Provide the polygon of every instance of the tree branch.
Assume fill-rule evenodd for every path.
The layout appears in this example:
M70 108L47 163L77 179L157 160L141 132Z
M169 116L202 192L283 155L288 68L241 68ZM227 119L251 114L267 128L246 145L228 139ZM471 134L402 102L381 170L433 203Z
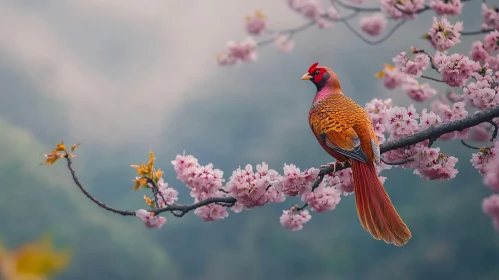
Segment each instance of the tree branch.
M439 79L424 75L421 75L421 79L422 78L438 82L443 83L445 83L445 81Z
M460 131L477 125L481 123L488 122L492 123L494 118L499 117L499 106L491 109L480 111L463 119L447 123L442 124L436 127L432 127L425 130L403 138L387 142L379 146L381 154L393 150L413 145L429 139L437 139L444 134L456 131ZM164 212L170 212L177 217L182 217L187 213L200 207L206 206L213 203L227 207L231 207L238 201L232 197L213 197L202 201L187 205L173 204L162 208L148 210L151 212L157 214ZM101 202L91 195L86 190L78 179L72 166L72 160L66 155L68 169L70 170L73 180L83 193L92 201L102 208L115 213L125 216L134 216L135 212L113 208ZM324 176L333 172L333 166L321 168L317 179L316 179L312 186L312 191L317 188L324 178ZM351 166L347 163L336 165L336 171L342 170ZM495 125L494 137L497 136L497 125ZM390 164L402 164L406 162L392 163ZM300 208L300 210L305 208L305 205Z
M490 142L494 141L494 138L495 140L498 134L499 126L499 125L492 120L489 120L488 123L490 123L493 127L494 128L492 136Z
M66 155L67 165L69 170L70 170L73 180L75 183L86 196L92 201L102 208L106 209L106 210L125 216L135 216L135 212L113 208L101 202L97 199L91 195L89 193L84 187L79 180L76 175L75 171L72 166L72 159L67 156Z
M478 150L481 148L474 146L470 145L463 140L461 140L461 142L465 147L476 150Z
M483 29L485 30L471 31L465 31L461 32L462 37L463 36L467 36L476 35L484 34L494 31L494 29Z

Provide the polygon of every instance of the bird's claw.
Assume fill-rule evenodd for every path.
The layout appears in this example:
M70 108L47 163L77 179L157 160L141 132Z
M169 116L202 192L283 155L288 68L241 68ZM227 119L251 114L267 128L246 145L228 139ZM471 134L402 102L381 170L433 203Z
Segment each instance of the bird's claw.
M319 166L322 168L327 168L333 166L334 167L336 163L337 162L331 162L324 165Z
M331 176L334 176L338 165L341 165L339 166L344 167L345 163L344 162L340 162L336 161L334 162L332 162L325 165L321 165L321 168L327 168L332 166L333 168L333 173L332 171Z

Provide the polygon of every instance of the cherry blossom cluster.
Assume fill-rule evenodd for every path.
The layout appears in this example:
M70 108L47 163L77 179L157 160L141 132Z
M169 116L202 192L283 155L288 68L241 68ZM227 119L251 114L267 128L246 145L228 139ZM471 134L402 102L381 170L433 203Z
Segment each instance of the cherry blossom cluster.
M440 51L448 50L460 41L463 29L463 23L459 21L453 24L446 17L462 14L463 6L472 3L464 3L460 0L430 0L427 6L424 0L401 1L397 0L380 0L380 9L372 8L364 8L357 5L362 4L363 0L349 0L353 5L345 3L341 0L322 1L318 0L286 0L288 7L309 23L295 28L276 31L268 29L268 18L260 10L248 15L244 19L244 28L249 37L239 42L231 41L227 43L227 49L216 57L220 66L233 65L239 62L248 62L255 61L257 57L256 51L258 47L273 43L277 49L283 52L291 52L295 45L292 39L294 34L315 26L320 29L325 29L331 27L333 22L343 22L349 26L351 31L366 42L376 44L383 42L406 20L415 20L421 12L433 11L440 19L433 17L434 24L425 35L433 47ZM472 57L474 61L486 61L491 69L498 69L498 56L490 53L497 50L497 44L485 45L478 41L473 44ZM482 17L483 21L482 28L479 32L499 29L499 13L497 8L488 6L486 3L482 3ZM375 37L381 35L389 25L389 20L398 22L388 34L380 40L372 42L366 39L351 27L349 21L355 18L358 14L362 14L358 22L360 30L369 36ZM256 42L255 37L265 37L260 42ZM472 35L478 32L469 32L465 35Z
M438 125L442 123L456 120L464 118L468 113L465 111L463 102L457 102L451 106L447 105L443 105L436 113L432 111L428 112L425 108L419 115L412 104L408 107L392 106L391 99L384 100L374 99L366 105L365 109L371 119L380 143L398 139L412 135L418 132ZM458 162L457 158L440 153L439 147L431 148L429 144L429 139L411 146L397 149L386 152L383 156L386 162L401 162L400 166L404 168L415 168L414 173L425 179L432 180L441 180L454 178L458 172L454 165ZM380 169L389 169L392 165L381 164ZM452 134L452 138L460 136Z
M231 204L213 203L198 207L193 212L198 216L208 222L219 220L228 217L228 207L237 214L244 209L249 209L273 202L283 202L288 197L298 197L310 207L312 211L322 212L334 209L341 199L341 195L347 195L353 192L352 172L350 168L340 170L333 175L331 174L326 175L320 184L314 188L313 184L317 179L320 169L312 168L302 171L296 166L292 164L284 164L282 175L272 169L264 162L257 164L254 170L252 165L246 165L244 169L239 168L234 171L226 184L224 186L223 172L218 169L214 169L213 164L200 165L197 159L191 155L176 155L176 158L172 162L178 180L185 184L190 191L190 195L196 203L212 198L234 198L235 202ZM138 165L131 165L137 170L138 175L135 180L135 190L145 188L153 190L154 198L144 197L146 204L150 206L152 210L159 210L173 206L178 199L178 191L169 187L162 177L163 171L154 167L155 158L151 151L149 162ZM285 210L280 219L281 223L284 227L296 230L301 229L303 224L311 219L309 212L303 207L293 206L290 210ZM143 221L147 228L161 228L167 221L165 217L159 216L157 212L140 209L135 212L136 216Z

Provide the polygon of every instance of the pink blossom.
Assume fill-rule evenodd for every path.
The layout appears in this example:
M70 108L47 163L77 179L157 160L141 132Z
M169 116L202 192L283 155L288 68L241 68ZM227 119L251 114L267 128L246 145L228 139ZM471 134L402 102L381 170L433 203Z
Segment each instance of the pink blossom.
M412 59L408 56L406 52L402 52L396 56L393 60L397 69L404 73L415 76L421 76L423 71L427 69L430 65L430 61L429 57L425 54L419 53L412 56Z
M260 11L256 11L254 14L246 16L245 21L245 27L247 31L250 35L259 35L266 31L266 27L267 29L266 17Z
M482 42L478 41L474 41L476 42L473 42L471 52L470 50L470 55L473 60L478 61L485 61L489 56L489 54L485 48Z
M289 37L289 36L278 34L274 40L274 44L275 43L277 49L283 52L291 52L294 47L294 43Z
M490 134L492 133L487 130L487 123L482 123L478 125L471 128L470 131L469 135L471 140L481 142L489 141L490 140L492 135Z
M499 50L499 31L495 30L494 31L487 34L484 38L484 48L489 52L491 52Z
M480 67L480 63L470 60L467 56L456 53L448 56L443 52L437 52L434 57L434 63L438 69L441 74L444 81L449 85L453 87L461 87L465 85L465 84L471 76L473 72L477 71Z
M283 227L291 229L294 231L300 230L303 228L303 224L307 223L311 219L311 215L309 214L308 210L304 210L298 211L296 205L289 210L283 210L283 213L280 218L280 222Z
M412 78L408 78L404 84L402 86L403 90L406 91L410 98L418 102L424 102L428 100L434 96L437 92L435 89L431 88L429 84L427 83L423 84L419 84L418 81Z
M404 161L410 159L412 159L414 152L414 146L409 146L411 147L401 148L389 151L383 154L384 159L388 162L395 162ZM409 168L414 167L415 163L413 162L409 162L399 165L400 167L405 168Z
M226 65L232 65L239 61L244 62L256 61L257 59L256 48L257 50L257 42L251 37L249 37L243 41L238 43L234 41L229 41L227 44L228 51L222 53L217 56L218 63L223 66Z
M325 187L325 183L321 183L316 189L310 192L306 193L302 195L301 200L308 203L312 209L317 212L324 212L329 210L333 210L340 201L341 199L340 194L335 188L331 187Z
M448 180L453 178L457 175L458 171L455 167L455 165L458 161L457 157L448 156L441 153L436 160L424 167L420 167L413 172L418 175L422 178L430 180Z
M463 5L461 1L462 0L452 0L448 1L442 0L431 0L430 3L430 8L434 10L436 14L441 15L447 14L448 15L457 15L461 14Z
M329 27L331 24L321 17L326 14L324 10L323 2L320 3L315 0L287 0L289 7L303 16L308 19L315 21L316 25L320 28Z
M285 164L284 167L284 173L282 181L283 187L283 191L286 195L291 196L297 196L309 191L311 190L311 185L315 180L319 174L320 170L315 168L312 168L302 173L299 168L292 164L289 165Z
M192 168L198 168L199 166L198 160L194 157L195 156L189 155L185 156L185 151L183 155L177 155L175 159L176 160L171 161L172 164L177 175L177 179L184 183L186 183L188 179L188 171Z
M436 17L433 17L433 24L428 33L428 38L433 47L439 50L446 50L452 47L456 44L461 42L459 38L461 34L460 33L463 29L463 22L456 22L453 26L444 15L439 23Z
M237 59L243 61L255 61L257 58L256 51L257 45L255 41L252 37L249 37L243 41L239 43L233 42L235 41L228 42L227 46L230 54L236 58Z
M236 201L236 202L230 209L236 213L240 213L244 208L244 205L238 201Z
M387 25L387 21L386 17L382 14L381 13L377 13L370 16L366 16L361 18L360 21L360 25L362 30L368 34L372 36L379 36L386 27Z
M155 216L154 214L143 209L140 209L135 212L135 216L139 218L144 224L147 228L160 228L167 222L166 218L158 215Z
M384 11L394 19L402 19L400 18L409 19L413 19L417 16L417 12L425 7L424 0L401 1L397 0L381 0L381 7L382 11ZM400 10L406 11L402 13Z
M486 58L485 57L485 62L488 66L488 68L493 70L495 71L499 71L499 54L494 56L490 55Z
M330 8L329 6L328 13L328 17L331 19L336 19L336 20L341 18L341 15L335 7L331 6Z
M256 168L258 172L253 172L253 167L249 164L243 169L239 168L233 172L225 188L231 196L235 197L245 208L251 208L263 205L270 202L282 202L285 198L282 192L282 186L281 184L282 178L274 169L269 169L267 164L263 162L262 164L258 164Z
M485 166L491 161L496 158L499 153L499 141L496 141L492 147L484 147L480 149L477 153L473 153L470 161L475 168L482 174L486 174Z
M499 230L499 195L495 194L493 194L487 198L484 199L482 203L482 207L483 211L491 217L493 221L494 226L498 232Z
M334 187L344 195L349 194L350 194L354 191L353 176L352 178L353 173L351 168L347 168L336 172L336 174L335 174L339 180L339 184L335 184Z
M217 61L220 66L224 66L233 65L237 62L237 59L229 53L225 52L224 52L217 55Z
M228 215L227 208L224 206L213 203L208 205L197 208L194 212L197 216L201 217L204 221L209 222L210 222L226 218ZM197 197L195 200L196 203L200 201L208 199L211 196L209 196L205 194L201 194L198 199ZM220 191L214 194L213 195L213 196L220 197L224 197L224 193Z
M416 166L421 167L425 167L437 161L440 154L440 152L439 154L440 148L429 148L426 146L420 145L416 145L414 149L415 153L413 157Z
M178 191L172 188L168 188L168 183L165 182L163 178L160 178L160 179L157 184L158 188L158 192L156 199L158 202L160 208L165 207L168 205L174 204L178 199Z
M479 109L484 109L491 108L497 105L497 101L496 97L497 93L492 87L494 80L492 76L492 69L487 69L483 75L478 73L473 73L472 75L476 81L468 84L463 90L463 94L465 102L469 105L475 107Z
M375 98L368 103L366 103L365 110L370 118L374 126L375 125L379 124L383 124L385 123L385 119L386 111L390 108L392 107L392 101L393 100L389 99L384 100ZM382 129L382 133L384 133L384 125L383 128L380 129Z
M386 64L382 71L374 75L378 78L382 78L384 82L385 87L390 90L394 89L404 83L407 77L407 75L406 74L402 72L394 66Z
M387 127L389 132L392 137L398 137L411 135L418 130L418 123L416 119L419 118L419 114L416 111L412 104L407 108L395 106L387 110L386 120L387 118Z
M452 91L448 91L446 94L447 97L449 101L454 102L459 102L464 100L464 96L456 93L457 92Z
M493 190L495 191L499 191L499 157L496 155L493 159L489 160L489 161L485 166L483 170L484 172L484 184L488 186Z
M486 4L487 3L482 3L482 14L484 21L485 28L488 28L499 29L499 10L492 8L488 8Z
M425 107L422 111L420 118L420 129L423 130L439 125L442 122L440 116L439 116L432 111L428 112L426 108Z
M468 113L465 109L465 102L455 102L452 106L446 105L441 105L438 111L442 117L444 122L450 122L462 119L468 115ZM469 128L466 128L465 130L452 132L442 135L439 139L443 140L460 139L466 139L468 136L468 132Z
M465 108L465 103L463 102L457 102L452 105L452 108L446 109L445 112L445 116L444 121L446 122L450 122L462 119L468 115L468 113Z

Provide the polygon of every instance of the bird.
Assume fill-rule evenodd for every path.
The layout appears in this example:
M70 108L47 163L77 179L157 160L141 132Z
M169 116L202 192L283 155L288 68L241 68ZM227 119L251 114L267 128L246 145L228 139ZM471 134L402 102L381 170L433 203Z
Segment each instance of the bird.
M357 213L362 227L377 240L383 239L386 243L401 246L406 244L412 236L409 229L397 212L388 195L378 177L375 164L379 164L381 159L379 143L371 121L364 109L354 101L343 93L338 77L329 67L321 66L316 62L310 66L308 70L300 79L310 81L315 85L317 90L308 115L310 126L318 142L327 153L337 160L333 163L327 163L333 166L333 175L336 171L338 162L343 165L348 162L352 169L352 174Z

